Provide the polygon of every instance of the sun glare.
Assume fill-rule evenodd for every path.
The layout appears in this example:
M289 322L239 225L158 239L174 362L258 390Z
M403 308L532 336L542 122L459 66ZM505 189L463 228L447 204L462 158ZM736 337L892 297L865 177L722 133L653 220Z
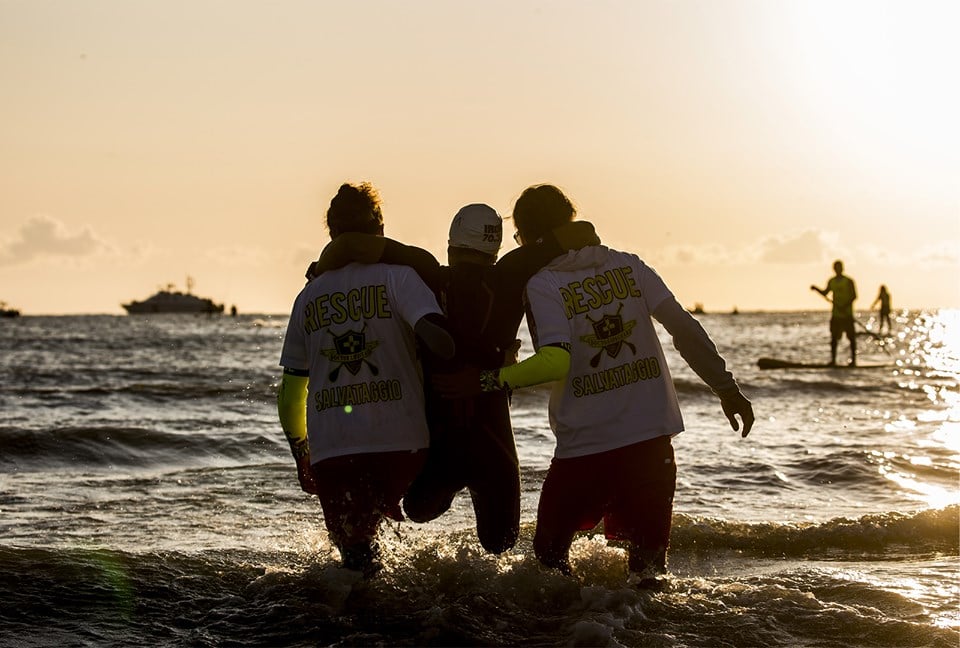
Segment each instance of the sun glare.
M906 355L914 359L914 368L907 373L912 377L904 386L925 394L932 407L910 416L901 416L884 424L886 432L896 432L916 434L916 454L898 456L894 453L878 454L880 473L910 496L933 508L940 508L960 502L960 491L955 487L945 487L925 482L911 471L895 467L893 459L907 460L911 465L921 468L933 465L932 454L943 458L945 450L952 467L960 467L960 394L957 389L960 378L960 310L944 309L937 312L922 312L902 322L901 341L910 341Z
M946 128L958 133L956 123L951 114L960 99L960 86L949 81L948 67L955 47L955 27L960 21L960 3L928 3L847 1L833 2L811 1L790 3L790 17L798 60L795 61L812 109L831 126L844 127L837 134L845 138L869 135L877 146L897 145L922 148L927 153L936 152L943 142ZM860 129L861 133L851 132L851 127Z
M928 345L926 349L926 362L929 367L938 371L948 372L960 377L960 311L943 309L928 323Z
M930 508L939 509L954 504L960 503L960 493L953 489L947 489L921 481L909 475L892 470L886 467L881 467L880 472L885 478L896 484L903 490L912 494L915 499L923 502Z

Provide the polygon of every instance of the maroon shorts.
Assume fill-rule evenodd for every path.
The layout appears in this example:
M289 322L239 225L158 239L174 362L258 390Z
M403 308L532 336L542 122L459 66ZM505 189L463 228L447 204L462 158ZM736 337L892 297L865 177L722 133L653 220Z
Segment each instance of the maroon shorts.
M338 548L369 542L375 538L381 519L386 516L398 521L403 520L400 502L414 479L425 463L428 451L424 449L416 451L402 451L345 455L322 460L312 465L312 473L318 488L325 524L331 539Z
M676 475L673 450L669 436L661 436L651 440L592 455L562 459L553 459L541 492L534 543L537 554L551 564L565 557L576 532L594 528L603 519L606 538L614 540L625 541L641 552L665 552L669 540Z

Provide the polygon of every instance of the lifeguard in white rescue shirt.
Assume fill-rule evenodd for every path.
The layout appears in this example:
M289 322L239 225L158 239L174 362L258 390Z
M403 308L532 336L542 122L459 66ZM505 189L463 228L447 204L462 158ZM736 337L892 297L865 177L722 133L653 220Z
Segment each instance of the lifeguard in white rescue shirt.
M449 360L456 350L434 294L412 270L404 266L351 264L313 278L296 297L287 328L280 361L284 369L277 398L279 419L294 456L301 490L319 496L330 540L339 549L344 567L372 575L381 568L377 532L383 517L403 520L399 502L425 464L429 437L424 407L423 376L418 359L417 338L428 352ZM376 191L368 184L342 185L331 203L326 216L331 239L352 232L383 236L383 219Z

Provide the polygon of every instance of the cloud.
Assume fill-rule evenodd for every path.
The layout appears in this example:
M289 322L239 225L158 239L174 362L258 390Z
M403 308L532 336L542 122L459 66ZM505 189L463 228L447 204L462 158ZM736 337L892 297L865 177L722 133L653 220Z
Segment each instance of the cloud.
M912 260L894 250L871 243L866 243L856 246L854 258L864 262L868 261L874 264L884 266L912 265Z
M70 257L77 258L90 256L104 249L106 245L89 229L85 228L78 233L69 233L63 223L47 215L39 215L31 218L23 225L15 238L9 241L0 242L0 266L9 266L27 263L40 257Z
M219 246L208 249L204 256L212 260L219 266L237 268L259 268L271 266L274 262L274 256L261 248L238 246Z
M948 271L954 274L960 265L960 241L952 238L931 242L921 247L910 249L898 249L868 241L845 244L838 232L809 229L779 235L762 237L735 245L712 242L697 244L672 245L643 251L642 257L655 268L698 265L712 267L776 266L780 268L817 264L827 269L835 259L844 260L849 268L871 265L892 269L901 268Z
M291 253L288 258L291 264L297 267L306 267L306 265L317 259L322 248L312 247L300 246Z
M693 264L716 265L726 265L740 262L738 252L720 244L711 243L703 245L674 245L663 248L654 252L651 259L659 265L686 265Z
M928 245L916 251L911 257L911 262L918 266L930 269L949 268L960 265L960 241L954 240L942 240Z
M813 230L805 231L784 236L765 239L760 245L760 261L768 263L785 264L803 264L826 261L829 257L828 250L834 246L826 239L830 238L822 232Z
M671 245L648 252L648 260L656 265L673 266L694 264L716 266L737 266L761 264L790 265L799 265L815 263L825 263L854 253L839 243L839 237L836 233L817 230L805 230L746 241L734 245L715 242L700 244ZM880 250L873 250L870 257L875 258L880 254Z

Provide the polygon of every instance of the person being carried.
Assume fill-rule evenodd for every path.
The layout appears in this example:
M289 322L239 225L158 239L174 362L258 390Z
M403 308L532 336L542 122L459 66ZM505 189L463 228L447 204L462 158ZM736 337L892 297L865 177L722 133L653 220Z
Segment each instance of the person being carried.
M752 407L699 322L679 304L661 278L635 255L596 244L560 256L535 275L526 286L527 319L536 353L519 364L475 373L472 385L464 376L437 376L434 386L449 397L474 391L495 392L555 381L549 404L549 421L557 440L555 453L543 485L537 513L534 550L542 564L571 574L568 553L576 533L592 529L603 519L606 538L626 545L631 583L653 587L658 575L665 573L676 479L671 437L684 429L677 396L651 316L667 329L681 355L718 396L732 428L748 435L755 420ZM516 202L512 216L524 247L552 229L574 220L575 208L559 189L549 184L527 188Z
M573 223L546 233L537 241L497 259L502 241L502 218L487 204L473 203L460 208L450 224L447 253L449 266L441 266L429 252L381 237L352 233L333 240L306 272L309 277L354 261L411 265L434 291L442 306L458 349L454 361L428 364L428 372L452 372L467 365L493 369L515 361L520 342L515 338L523 315L522 291L527 280L545 264L566 250L598 242L591 224L585 222ZM448 511L456 494L468 488L475 513L477 536L483 548L492 553L501 553L514 546L519 534L520 512L520 480L518 459L509 413L509 392L501 391L450 400L435 397L427 386L427 416L432 437L426 466L413 483L403 500L404 511L413 522L428 522Z
M341 555L343 566L372 575L381 567L376 536L383 517L401 521L400 500L426 461L429 433L425 416L422 377L417 359L417 343L442 358L451 358L456 350L434 294L411 269L400 266L355 264L325 274L307 283L295 300L284 339L280 361L284 369L278 393L278 415L296 462L301 490L319 496L327 532ZM383 219L377 194L367 183L356 186L344 183L332 200L326 218L330 236L334 240L348 232L362 232L375 236L383 235Z
M877 297L871 305L872 310L879 302L879 334L883 333L884 324L886 324L888 334L892 333L891 316L890 318L891 308L891 298L886 286L881 284Z
M850 344L850 366L856 366L856 335L853 302L857 299L857 294L854 281L849 277L843 274L844 267L842 261L836 260L833 265L835 275L828 280L826 287L822 289L814 285L810 285L810 289L819 293L832 302L832 310L830 322L830 330L831 340L830 344L831 354L830 366L835 365L838 346L841 337L845 334ZM832 293L832 300L827 296Z

